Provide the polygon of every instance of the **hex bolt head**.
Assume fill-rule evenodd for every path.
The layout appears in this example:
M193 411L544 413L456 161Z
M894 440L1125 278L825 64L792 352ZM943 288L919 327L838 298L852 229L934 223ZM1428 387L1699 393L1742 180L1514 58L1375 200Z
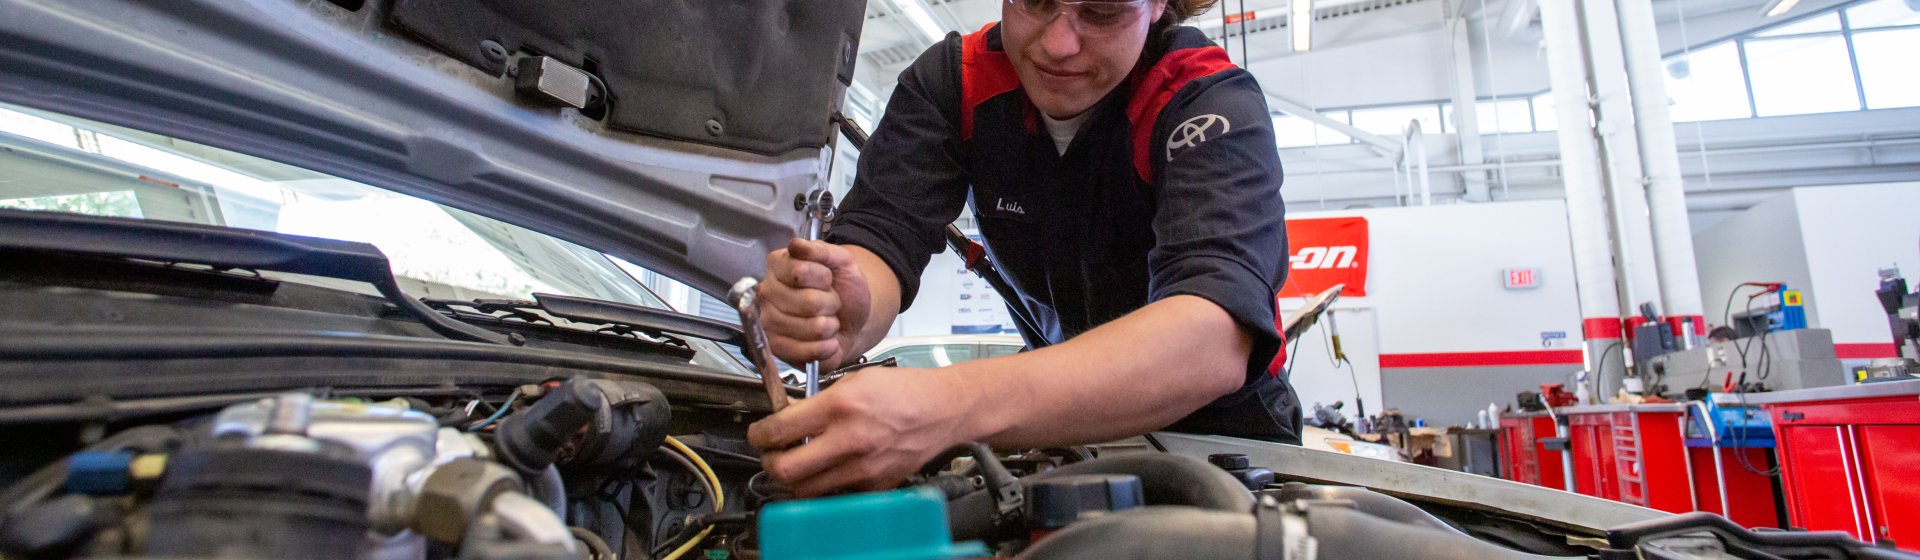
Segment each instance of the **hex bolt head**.
M501 44L493 40L483 40L480 45L483 55L489 62L501 63L506 61L509 54L506 48Z

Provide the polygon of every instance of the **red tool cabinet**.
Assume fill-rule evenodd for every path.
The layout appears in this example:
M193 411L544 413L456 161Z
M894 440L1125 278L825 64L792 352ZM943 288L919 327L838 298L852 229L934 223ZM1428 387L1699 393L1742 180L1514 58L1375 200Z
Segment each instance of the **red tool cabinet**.
M1908 551L1920 551L1920 380L1821 388L1748 395L1748 403L1765 406L1773 420L1790 523L1799 529L1845 531L1864 541L1887 543Z
M1541 440L1557 436L1556 425L1553 417L1544 412L1510 414L1501 416L1501 462L1505 479L1556 489L1566 489L1563 458L1561 451L1548 449Z
M1687 408L1681 404L1645 404L1641 405L1602 405L1563 407L1555 410L1568 422L1576 493L1676 513L1696 511L1696 493L1690 456L1683 440L1683 423Z

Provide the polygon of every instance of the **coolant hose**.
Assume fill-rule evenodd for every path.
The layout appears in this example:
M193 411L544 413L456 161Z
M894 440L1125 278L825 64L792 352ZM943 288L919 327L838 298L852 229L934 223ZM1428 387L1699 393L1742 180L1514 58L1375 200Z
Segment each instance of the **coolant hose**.
M1457 534L1466 534L1430 513L1410 503L1364 488L1347 486L1311 485L1296 483L1289 483L1282 486L1275 497L1282 502L1290 502L1298 500L1344 500L1353 502L1358 511L1391 521L1412 525L1422 526Z
M1185 507L1150 506L1077 523L1042 540L1019 555L1017 559L1076 560L1116 560L1180 558L1187 560L1257 560L1255 540L1257 529L1254 515Z
M536 476L529 479L529 492L530 496L546 505L564 520L567 515L567 496L563 481L557 467L550 464Z
M1535 555L1509 549L1457 532L1452 532L1385 519L1343 507L1315 507L1308 515L1308 532L1317 542L1318 556L1322 558L1412 558L1436 560L1581 560L1576 558Z
M1313 553L1285 548L1303 540L1289 534L1281 516L1299 516L1274 510L1267 516L1171 506L1150 506L1077 523L1042 540L1016 557L1021 560L1118 560L1172 558L1195 560L1284 560L1288 558L1401 558L1431 560L1579 560L1523 553L1487 543L1463 534L1379 518L1347 507L1331 506L1310 507L1302 525L1315 544Z
M1243 513L1252 510L1253 497L1243 484L1223 470L1196 459L1162 453L1139 453L1090 460L1060 467L1048 472L1023 478L1021 483L1029 488L1035 482L1061 476L1092 474L1130 474L1141 478L1145 504L1191 506L1209 510ZM959 540L981 539L993 531L996 507L988 491L975 491L949 503L951 533Z

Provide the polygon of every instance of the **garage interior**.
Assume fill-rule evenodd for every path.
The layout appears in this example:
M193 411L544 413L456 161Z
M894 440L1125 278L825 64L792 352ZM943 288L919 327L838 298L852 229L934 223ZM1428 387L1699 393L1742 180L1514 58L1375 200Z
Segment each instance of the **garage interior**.
M1920 269L1920 46L1920 1L1706 0L1568 4L1530 0L1229 1L1194 20L1265 88L1283 163L1293 270L1278 305L1293 312L1336 282L1345 290L1318 324L1289 345L1291 378L1312 425L1356 427L1363 440L1389 441L1378 432L1409 431L1429 455L1434 440L1493 441L1440 452L1476 456L1418 459L1675 512L1714 510L1752 527L1835 529L1908 547L1920 541L1913 468L1920 432L1914 364L1912 291L1893 281ZM987 0L884 0L870 3L863 52L845 112L868 127L881 118L897 72L948 31L968 33L999 18L998 3ZM924 274L921 301L896 324L894 334L936 342L1016 330L994 293L946 252ZM1706 452L1701 417L1716 418L1720 453ZM1727 324L1738 331L1729 342L1710 342L1706 333ZM1318 247L1359 246L1347 259ZM1809 409L1853 412L1815 421ZM952 361L975 355L951 343Z
M1838 531L1879 547L1920 554L1920 107L1920 0L1227 0L1191 21L1257 78L1265 93L1285 177L1290 273L1275 302L1287 339L1282 373L1298 392L1309 431L1303 447L1497 478L1671 513L1710 512L1750 529ZM740 311L724 297L619 257L452 207L431 207L432 221L416 220L426 200L396 197L354 181L214 146L6 102L0 117L0 207L223 225L373 243L392 255L400 288L443 303L551 292L656 302L673 311L740 325ZM951 250L932 257L916 300L867 359L912 367L937 367L1020 352L1023 344L1003 294ZM880 127L899 72L950 33L968 34L1000 20L1005 0L869 0L841 113L863 131ZM580 255L605 258L607 266L573 273L630 275L645 291L520 272ZM826 185L841 200L852 186L861 153L852 138L834 136ZM1244 477L1251 471L1242 455L1214 463ZM805 365L781 364L790 384L807 377ZM954 226L977 241L979 232L965 211ZM315 279L315 284L357 289L355 282ZM750 367L742 349L716 344Z

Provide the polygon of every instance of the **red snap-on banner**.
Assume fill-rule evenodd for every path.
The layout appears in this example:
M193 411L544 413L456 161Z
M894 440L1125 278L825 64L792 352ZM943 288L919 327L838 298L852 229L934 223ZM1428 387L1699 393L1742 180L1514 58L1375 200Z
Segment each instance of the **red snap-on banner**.
M1341 217L1335 218L1292 219L1285 221L1290 249L1290 273L1278 297L1309 297L1337 284L1345 284L1342 297L1365 296L1369 253L1367 220L1362 217Z

